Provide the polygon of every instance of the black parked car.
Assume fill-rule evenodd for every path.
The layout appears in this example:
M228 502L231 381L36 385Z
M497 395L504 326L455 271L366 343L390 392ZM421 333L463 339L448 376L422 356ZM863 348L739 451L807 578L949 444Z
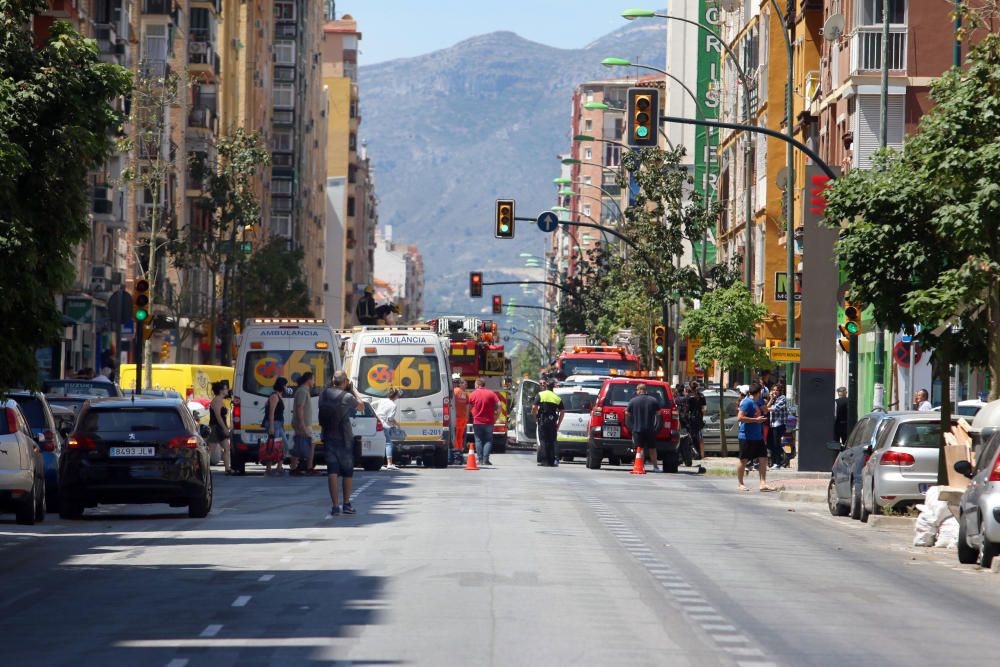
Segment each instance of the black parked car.
M213 492L209 461L209 448L205 440L208 427L198 425L183 401L178 399L140 399L110 398L93 399L84 405L60 462L60 515L64 518L79 518L86 507L93 507L102 503L166 503L173 507L187 507L192 518L206 517L211 508Z
M862 472L870 455L874 450L879 436L890 423L895 414L884 412L872 412L860 419L849 435L846 444L832 443L830 447L840 452L833 465L828 490L828 507L834 516L850 516L854 519L860 519L862 511L861 499L862 479Z

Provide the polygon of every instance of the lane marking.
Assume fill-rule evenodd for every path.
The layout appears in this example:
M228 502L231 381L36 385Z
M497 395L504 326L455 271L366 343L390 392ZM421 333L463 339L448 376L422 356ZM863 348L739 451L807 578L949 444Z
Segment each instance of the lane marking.
M327 647L335 645L336 639L328 637L290 637L286 638L223 638L127 640L116 642L113 646L124 648L258 648L281 647Z
M257 580L260 582L268 582L274 579L274 575L272 574L265 574L267 575L263 575Z
M190 661L187 659L176 658L178 659L174 659L167 663L166 667L186 667Z
M283 563L287 563L291 561L293 557L289 556L284 556L279 559L279 562Z
M231 606L234 607L244 607L248 604L252 597L248 595L243 595L237 597L234 601Z
M199 636L203 638L208 638L217 636L220 631L222 630L223 626L222 624L210 624L201 632Z

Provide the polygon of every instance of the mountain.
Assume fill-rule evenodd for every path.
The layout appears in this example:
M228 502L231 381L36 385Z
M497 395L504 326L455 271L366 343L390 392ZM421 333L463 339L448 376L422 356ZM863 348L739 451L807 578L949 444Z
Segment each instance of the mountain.
M498 272L523 265L517 253L543 254L545 238L533 223L519 222L515 241L493 239L494 200L499 197L515 197L518 216L533 217L555 203L553 179L559 175L558 155L569 151L571 144L571 107L573 91L579 83L627 75L623 69L610 70L599 64L604 57L617 56L661 67L665 60L666 29L661 21L635 21L579 49L559 49L528 41L511 32L495 32L468 39L451 47L417 57L385 62L360 68L362 126L360 133L375 166L380 225L392 225L394 240L419 245L426 269L425 314L470 313L489 306L489 293L518 294L517 285L505 290L487 289L487 299L472 301L465 296L468 271L485 270L487 281L509 279Z

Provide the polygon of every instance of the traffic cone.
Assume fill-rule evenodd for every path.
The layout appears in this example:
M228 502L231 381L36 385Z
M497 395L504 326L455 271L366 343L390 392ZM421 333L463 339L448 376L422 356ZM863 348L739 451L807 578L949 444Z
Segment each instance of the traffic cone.
M475 448L475 443L470 443L469 453L468 454L466 463L465 470L479 470L477 464Z
M643 448L637 446L636 455L633 467L629 474L638 475L643 475L647 474L644 465L644 453Z

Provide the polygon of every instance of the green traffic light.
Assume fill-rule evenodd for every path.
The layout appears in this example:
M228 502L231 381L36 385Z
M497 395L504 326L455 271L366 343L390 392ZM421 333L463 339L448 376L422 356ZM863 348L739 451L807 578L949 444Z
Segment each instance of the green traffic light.
M501 227L501 232L506 233L509 231L509 226L506 224L502 224Z
M859 332L859 328L856 322L848 322L845 326L845 328L850 335L855 335Z
M135 319L140 322L145 321L148 317L148 311L144 310L137 310L135 314Z
M664 352L664 348L662 345L658 345L654 348L657 354L661 354Z
M638 126L635 131L636 135L641 138L647 138L649 131L645 126Z

